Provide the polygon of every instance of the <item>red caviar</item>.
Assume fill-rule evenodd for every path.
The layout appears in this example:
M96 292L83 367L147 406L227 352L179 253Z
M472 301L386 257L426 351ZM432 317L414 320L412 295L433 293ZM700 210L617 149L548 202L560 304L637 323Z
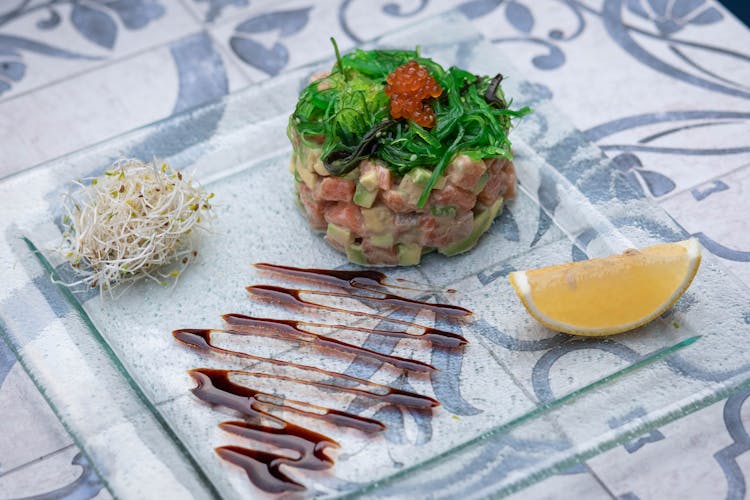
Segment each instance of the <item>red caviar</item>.
M413 121L422 127L431 128L435 126L436 118L432 107L424 101L430 98L438 98L442 93L442 89L435 79L430 75L427 68L413 60L396 68L386 79L387 84L384 92L391 97L390 113L393 118L405 118Z

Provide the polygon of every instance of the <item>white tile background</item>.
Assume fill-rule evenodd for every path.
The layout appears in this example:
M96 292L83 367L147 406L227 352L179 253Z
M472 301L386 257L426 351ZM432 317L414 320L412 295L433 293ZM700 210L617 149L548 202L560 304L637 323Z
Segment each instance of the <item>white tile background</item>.
M711 90L667 76L628 54L608 32L601 12L615 1L591 0L564 2L551 1L393 1L229 0L126 0L136 9L160 12L137 29L129 29L120 17L109 12L117 31L112 48L92 43L69 21L73 6L64 2L54 9L62 19L55 29L41 30L36 25L51 15L43 0L31 0L35 12L9 20L2 15L23 4L22 0L0 0L0 62L23 60L26 75L0 95L0 178L116 135L261 80L276 72L330 55L329 36L336 36L342 48L459 5L469 14L478 31L512 57L526 79L548 86L555 102L581 130L592 131L613 120L650 113L720 111L750 114L750 98ZM725 148L745 149L733 154L702 154L635 151L645 171L657 172L674 186L666 192L651 192L641 175L643 189L692 234L701 233L716 244L710 247L737 277L750 287L750 139L750 118L734 117L706 127L706 120L692 117L623 129L596 139L612 157L624 151L618 145L690 149ZM744 482L750 468L750 458L742 444L734 444L739 471L733 475L716 459L744 430L750 416L743 406L739 421L725 418L726 400L659 429L660 437L631 452L621 446L588 461L590 474L554 476L517 495L524 498L599 497L639 498L744 496ZM83 469L72 462L79 452L19 365L0 344L0 500L56 491L74 482ZM716 2L682 1L667 2L674 7L717 8L722 20L708 24L689 24L672 37L694 45L675 44L709 72L734 83L726 85L747 92L750 73L748 62L721 54L730 50L750 57L750 32ZM277 66L252 66L233 49L231 41L242 21L280 11L296 12L306 18L305 25L286 34L283 26L268 25L262 32L246 35L279 60ZM45 55L30 49L3 57L3 37L20 37L89 57L74 59ZM680 60L664 39L642 34L634 35L638 42L671 65L712 80ZM197 37L205 47L183 75L174 54ZM551 45L564 54L564 63L553 69L538 68L534 59L547 54ZM657 34L654 23L622 8L624 23L648 33ZM109 497L97 482L78 488L78 498ZM700 126L647 140L650 136L684 125ZM576 11L584 20L584 32L566 41L578 25ZM191 93L180 95L180 85L192 82ZM103 0L87 0L102 11ZM661 2L641 0L646 9ZM561 29L563 40L552 33Z

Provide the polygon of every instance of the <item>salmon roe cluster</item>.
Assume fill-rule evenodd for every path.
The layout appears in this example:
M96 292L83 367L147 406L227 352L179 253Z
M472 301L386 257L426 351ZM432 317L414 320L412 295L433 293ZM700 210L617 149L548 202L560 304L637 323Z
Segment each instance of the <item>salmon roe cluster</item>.
M386 79L387 84L384 92L391 98L390 107L390 113L393 118L404 118L409 119L421 126L427 128L434 127L436 120L435 114L431 106L424 101L430 98L438 98L442 93L442 89L435 79L430 75L428 69L413 60L396 68Z

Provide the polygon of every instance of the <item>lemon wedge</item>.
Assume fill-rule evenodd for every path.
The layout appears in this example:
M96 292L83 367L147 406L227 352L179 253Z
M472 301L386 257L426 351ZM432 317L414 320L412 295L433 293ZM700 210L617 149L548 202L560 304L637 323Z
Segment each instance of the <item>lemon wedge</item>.
M695 276L701 260L701 248L696 238L679 242L655 245L641 250L627 250L622 254L531 270L510 273L510 282L529 313L546 327L557 331L586 336L604 336L628 331L650 322L673 305L687 289Z

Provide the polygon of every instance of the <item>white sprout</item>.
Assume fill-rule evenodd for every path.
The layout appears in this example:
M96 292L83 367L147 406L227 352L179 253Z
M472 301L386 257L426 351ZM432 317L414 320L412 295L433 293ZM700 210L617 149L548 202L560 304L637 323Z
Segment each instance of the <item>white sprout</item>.
M194 246L193 228L202 228L201 221L212 215L209 201L213 196L186 175L164 164L146 163L136 159L122 159L114 163L102 176L91 179L89 184L75 182L79 189L65 196L64 205L62 252L81 279L67 285L74 286L82 284L110 291L116 285L124 283L130 284L145 276L165 286L172 277L176 281L180 274L197 255ZM173 262L178 264L170 270L162 267Z

